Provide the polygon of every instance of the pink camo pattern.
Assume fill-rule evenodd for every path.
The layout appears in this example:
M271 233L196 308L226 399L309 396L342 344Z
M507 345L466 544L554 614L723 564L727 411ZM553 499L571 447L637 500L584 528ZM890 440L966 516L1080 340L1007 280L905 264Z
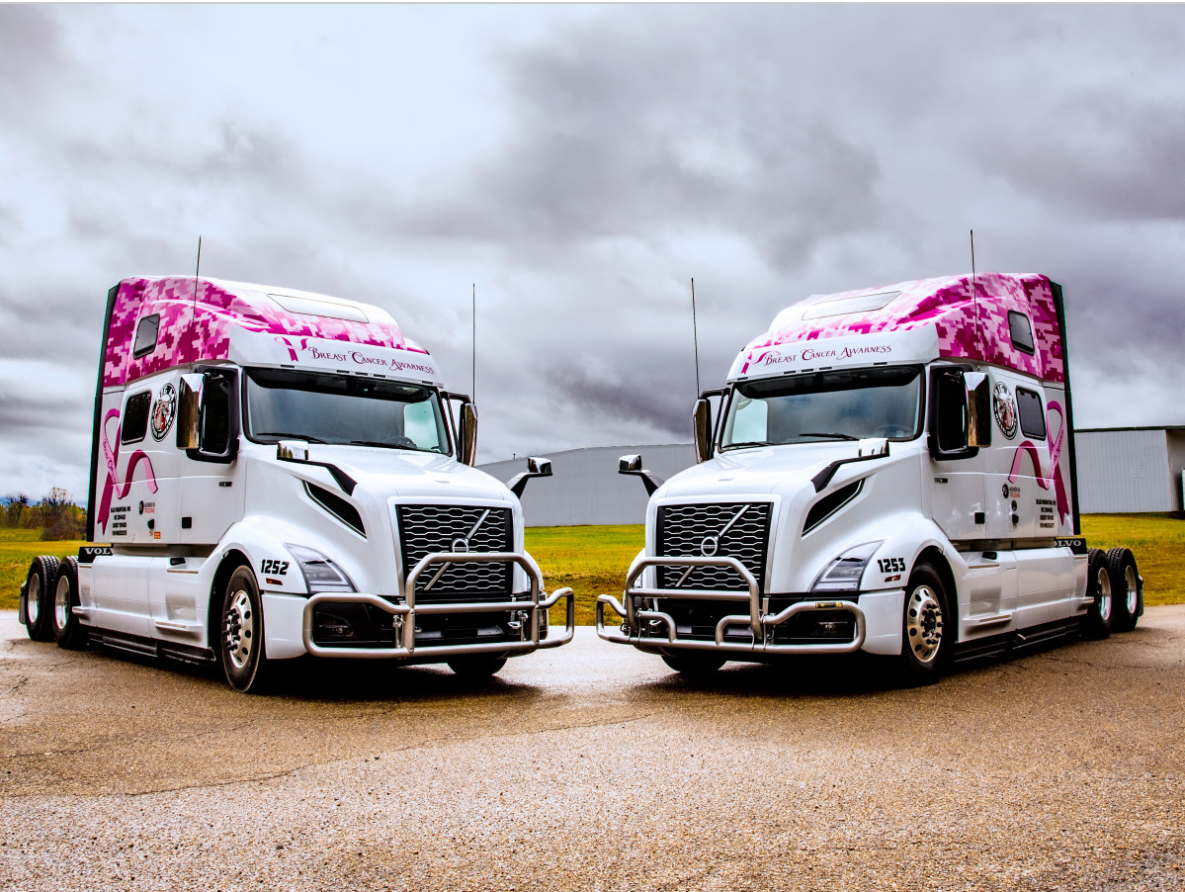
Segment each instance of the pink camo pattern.
M750 360L756 350L782 344L848 335L907 330L930 324L936 325L941 356L987 362L1020 371L1050 382L1064 381L1063 347L1049 277L1037 274L1015 274L985 273L918 280L894 285L811 297L794 306L803 310L826 301L892 291L903 292L883 309L801 321L779 330L771 330L748 345ZM1036 350L1031 356L1012 347L1008 317L1010 309L1025 313L1031 319Z
M285 312L278 304L248 290L238 290L233 283L190 277L127 278L119 284L110 319L104 360L103 387L118 386L161 370L193 362L226 359L233 325L252 331L329 339L405 350L426 355L427 351L404 336L398 326L384 321L360 322ZM156 349L138 360L132 356L136 328L140 319L159 313L160 317ZM270 289L266 286L248 286L264 294Z

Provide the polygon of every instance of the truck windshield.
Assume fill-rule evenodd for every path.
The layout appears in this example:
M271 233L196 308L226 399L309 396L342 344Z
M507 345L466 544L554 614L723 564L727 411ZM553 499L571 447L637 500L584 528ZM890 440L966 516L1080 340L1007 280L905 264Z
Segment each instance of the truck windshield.
M738 384L732 397L721 440L722 449L864 438L912 439L920 434L922 370L916 366L827 372L752 381Z
M256 369L247 372L245 421L249 438L260 443L291 439L321 443L405 449L449 454L449 440L437 392L431 388L391 381L340 375Z

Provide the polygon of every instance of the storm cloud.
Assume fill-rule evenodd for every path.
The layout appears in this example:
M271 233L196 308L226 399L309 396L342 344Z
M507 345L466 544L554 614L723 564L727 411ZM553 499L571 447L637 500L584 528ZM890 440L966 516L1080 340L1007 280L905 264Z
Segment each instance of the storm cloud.
M470 291L477 283L477 387L483 461L570 447L687 441L696 382L689 281L695 277L701 387L719 386L735 353L786 305L808 295L970 270L969 229L975 229L977 269L1047 273L1065 287L1078 426L1185 423L1178 346L1185 319L1179 283L1185 224L1185 72L1178 63L1185 13L1179 6L642 6L576 7L0 7L0 450L0 492L85 491L93 387L106 289L126 275L193 272L198 233L203 236L203 273L348 296L382 305L437 356L450 389L471 388Z

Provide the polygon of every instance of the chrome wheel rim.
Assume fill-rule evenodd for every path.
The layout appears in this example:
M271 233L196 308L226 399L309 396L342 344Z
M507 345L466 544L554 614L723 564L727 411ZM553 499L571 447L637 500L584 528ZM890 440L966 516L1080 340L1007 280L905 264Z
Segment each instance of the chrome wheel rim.
M41 591L42 583L40 575L35 573L30 578L26 598L26 618L28 625L32 626L37 623L39 616L41 597Z
M56 627L60 630L66 627L70 609L70 588L69 581L64 575L59 580L55 591L54 614Z
M1105 568L1100 568L1096 576L1095 593L1098 617L1105 622L1110 618L1112 607L1112 594L1109 574Z
M224 639L229 659L234 667L241 670L246 667L251 657L255 636L255 619L250 599L245 590L240 589L232 595L231 602L224 616L223 627Z
M1134 616L1138 608L1138 579L1135 568L1129 563L1125 569L1126 599L1127 611L1129 615Z
M929 586L920 585L911 593L906 612L906 634L909 645L916 659L923 664L930 663L936 658L941 645L943 632L943 615L941 605L936 594Z

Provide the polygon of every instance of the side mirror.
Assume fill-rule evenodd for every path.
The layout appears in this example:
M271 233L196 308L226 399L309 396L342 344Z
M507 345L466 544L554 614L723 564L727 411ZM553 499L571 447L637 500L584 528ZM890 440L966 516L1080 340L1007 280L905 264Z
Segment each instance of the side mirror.
M180 381L176 426L176 447L188 450L197 449L199 445L199 426L201 393L204 376L200 374L182 374Z
M933 460L944 461L959 460L974 457L978 452L978 448L970 443L971 413L965 368L938 367L931 370L929 426L929 450Z
M991 380L988 374L979 372L966 372L964 378L969 418L968 429L968 447L990 447L992 432L992 403Z
M693 416L693 436L697 463L701 463L711 458L713 454L713 435L711 409L708 399L701 398L694 403Z
M459 460L466 465L474 466L476 461L478 420L475 405L467 401L461 404L460 413L460 422L458 436Z
M619 474L640 477L647 491L648 495L652 495L664 482L660 477L643 468L641 455L626 455L619 458Z
M536 457L528 457L527 462L528 470L515 476L507 485L516 497L521 498L528 480L535 477L552 477L552 469L550 460Z
M238 448L237 395L235 384L238 378L233 371L214 369L201 374L182 375L178 409L177 446L186 449L188 457L194 460L228 464L236 459Z

